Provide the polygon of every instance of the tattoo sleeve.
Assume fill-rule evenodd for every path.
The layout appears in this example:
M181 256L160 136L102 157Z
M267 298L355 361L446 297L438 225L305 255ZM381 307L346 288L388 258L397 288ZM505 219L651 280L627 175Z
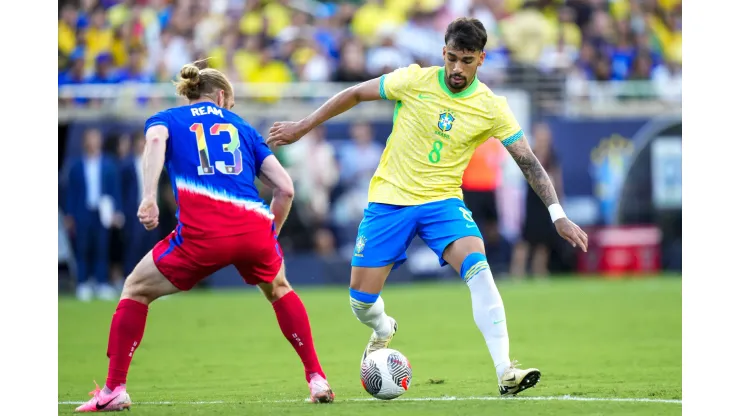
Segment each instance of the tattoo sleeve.
M516 162L530 185L546 206L559 203L555 189L547 173L532 151L525 137L505 147Z

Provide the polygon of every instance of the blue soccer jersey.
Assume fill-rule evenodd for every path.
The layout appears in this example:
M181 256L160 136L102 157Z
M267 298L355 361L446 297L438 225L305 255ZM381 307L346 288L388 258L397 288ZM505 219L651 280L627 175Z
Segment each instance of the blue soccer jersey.
M212 103L198 103L159 112L146 121L145 130L157 125L166 126L169 132L166 151L165 164L178 205L178 225L175 231L178 237L211 238L243 234L272 223L272 215L268 207L260 197L254 180L259 174L262 162L272 153L259 133L237 115Z

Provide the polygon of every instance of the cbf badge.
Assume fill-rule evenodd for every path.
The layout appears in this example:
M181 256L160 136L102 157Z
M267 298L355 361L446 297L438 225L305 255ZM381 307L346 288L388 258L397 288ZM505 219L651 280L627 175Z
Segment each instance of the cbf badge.
M362 257L362 254L361 254L365 247L367 241L365 237L361 235L357 237L355 248L355 256Z
M446 110L440 113L438 123L438 127L441 131L446 132L451 130L453 126L455 119L454 115L450 111Z
M599 202L601 214L607 225L616 223L617 207L619 198L633 150L633 146L631 141L619 135L615 134L608 138L602 139L598 146L591 153L591 174L594 182L595 194Z

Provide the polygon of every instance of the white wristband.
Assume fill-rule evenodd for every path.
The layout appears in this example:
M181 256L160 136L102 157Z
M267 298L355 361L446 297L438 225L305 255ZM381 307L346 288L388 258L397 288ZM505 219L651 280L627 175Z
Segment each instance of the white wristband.
M557 220L562 218L566 218L566 215L563 209L560 204L553 204L548 207L549 214L550 212L551 219L553 223Z

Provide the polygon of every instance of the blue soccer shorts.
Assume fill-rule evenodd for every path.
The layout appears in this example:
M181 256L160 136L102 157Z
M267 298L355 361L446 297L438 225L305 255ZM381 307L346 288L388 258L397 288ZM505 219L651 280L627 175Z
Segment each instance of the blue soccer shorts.
M442 257L444 251L449 244L463 237L472 236L482 238L480 231L463 201L457 198L448 199L414 206L403 206L375 203L370 203L364 213L364 217L359 226L357 238L351 266L364 267L381 267L394 263L393 269L397 268L407 260L406 251L413 238L417 235L432 249L439 258L440 266L447 264Z

